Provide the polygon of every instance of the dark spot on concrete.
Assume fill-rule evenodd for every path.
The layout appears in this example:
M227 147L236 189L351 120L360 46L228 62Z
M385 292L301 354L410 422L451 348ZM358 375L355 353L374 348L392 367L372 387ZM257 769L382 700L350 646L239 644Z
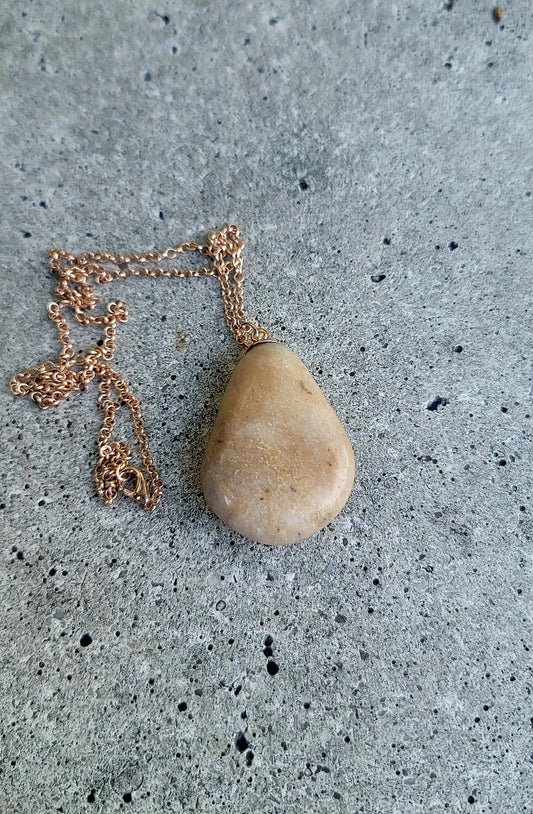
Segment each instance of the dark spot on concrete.
M440 406L444 406L449 403L445 397L437 396L426 405L426 409L430 411L435 411Z
M384 274L374 274L376 275L371 275L371 281L375 283L379 283L386 279L386 275Z
M305 179L303 179L303 178L299 180L299 186L301 190L307 190L308 188L308 184Z
M234 740L235 746L240 753L244 752L249 747L249 743L242 731L239 731L236 735Z
M95 801L95 791L93 788L89 794L88 794L87 798L87 802L92 803L96 802Z
M264 645L267 646L271 646L273 643L273 637L269 634L267 634L264 639Z
M32 236L32 233L28 231L23 231L23 236L24 238L28 238Z
M90 645L93 641L91 636L87 633L80 638L80 644L82 647L86 647Z
M474 799L473 795L470 795L467 800L469 804L472 804L476 802L475 797Z
M179 703L178 704L178 711L183 712L187 710L187 703L185 702L181 702Z
M123 801L127 803L131 803L132 801L132 794L129 792L128 792L123 795Z
M342 614L338 613L335 618L335 622L341 624L345 623L346 621L346 617Z
M250 767L254 758L254 754L252 750L248 750L245 757L246 757L246 763L248 767Z
M448 245L450 250L453 251L458 248L458 243L454 241L451 241Z
M500 409L502 413L506 413L508 412L508 408L504 406L501 406Z
M276 675L279 671L279 667L276 662L272 661L274 660L269 660L267 663L267 672L272 676Z
M266 657L270 657L273 655L273 651L271 647L270 646L266 646L265 648L264 646L263 652Z
M383 240L383 244L388 246L389 245L391 244L391 239L387 237L386 236Z
M458 345L454 347L454 352L459 353L460 353L463 351L463 347L460 345Z
M144 81L148 82L151 81L152 77L151 73L150 72L146 72L144 75Z
M506 466L506 462L507 463L505 459L501 459L497 461L498 466Z

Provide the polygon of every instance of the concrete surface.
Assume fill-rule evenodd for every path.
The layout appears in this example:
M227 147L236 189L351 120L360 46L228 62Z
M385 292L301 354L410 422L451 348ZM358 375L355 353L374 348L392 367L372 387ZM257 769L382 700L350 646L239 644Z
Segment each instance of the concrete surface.
M531 527L530 263L532 224L531 4L525 0L504 4L498 25L489 2L407 2L121 3L3 1L1 19L2 239L1 243L2 577L0 812L75 812L321 812L530 812L531 616L526 602L531 576L526 536ZM245 240L247 310L301 355L336 408L354 444L359 471L347 510L316 538L290 549L270 550L250 543L221 526L203 503L198 481L203 445L239 351L226 330L215 281L121 283L102 295L126 301L132 318L120 331L116 363L143 402L152 449L166 483L162 506L150 517L124 499L107 509L96 498L91 475L98 424L94 388L45 414L7 392L9 375L58 352L45 309L53 283L46 273L46 248L141 250L198 237L229 221L240 224ZM176 331L186 335L183 352L176 352Z

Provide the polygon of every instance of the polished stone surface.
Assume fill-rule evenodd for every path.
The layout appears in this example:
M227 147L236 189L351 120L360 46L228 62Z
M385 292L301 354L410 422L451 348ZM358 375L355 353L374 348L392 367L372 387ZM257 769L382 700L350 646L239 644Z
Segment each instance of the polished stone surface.
M0 28L0 408L2 423L0 450L0 811L4 814L167 814L531 814L531 547L533 504L531 357L532 160L531 0L502 3L502 23L493 23L491 2L347 0L257 2L136 0L123 3L5 0ZM246 313L302 358L345 426L358 465L354 488L343 511L313 538L293 546L264 547L243 538L214 517L199 487L202 458L226 384L241 356L224 323L220 292L214 280L122 280L99 291L103 304L120 299L129 307L130 321L118 329L115 365L142 404L151 451L165 483L161 505L149 516L124 497L106 509L95 493L93 478L99 422L95 385L44 413L28 400L13 400L6 384L13 373L56 355L59 347L45 308L54 285L46 270L46 249L141 251L199 238L229 221L243 231ZM76 349L95 343L99 334L73 326ZM118 440L132 440L126 421L116 427Z
M301 359L283 344L268 342L253 346L239 363L229 382L208 442L202 468L202 488L208 504L223 522L249 539L269 545L285 545L301 541L317 533L333 519L345 505L353 486L355 466L351 444L336 414Z

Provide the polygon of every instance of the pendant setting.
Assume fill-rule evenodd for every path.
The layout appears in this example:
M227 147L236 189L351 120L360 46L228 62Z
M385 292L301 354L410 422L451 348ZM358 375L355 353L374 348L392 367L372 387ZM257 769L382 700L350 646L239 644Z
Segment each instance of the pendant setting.
M202 487L207 504L225 524L251 540L271 546L288 545L313 536L330 522L346 504L354 483L355 465L352 446L338 417L308 369L297 355L283 344L268 339L252 345L237 365L226 388L205 452L201 474Z

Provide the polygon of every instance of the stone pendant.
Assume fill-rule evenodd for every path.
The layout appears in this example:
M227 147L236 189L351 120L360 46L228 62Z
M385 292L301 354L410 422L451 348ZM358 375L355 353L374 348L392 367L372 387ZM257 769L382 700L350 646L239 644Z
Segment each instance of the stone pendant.
M238 364L227 386L206 450L202 468L202 487L208 505L225 524L249 539L268 545L287 545L312 536L330 522L343 508L353 487L355 467L351 444L336 414L308 370L298 356L281 343L267 341L252 346Z

